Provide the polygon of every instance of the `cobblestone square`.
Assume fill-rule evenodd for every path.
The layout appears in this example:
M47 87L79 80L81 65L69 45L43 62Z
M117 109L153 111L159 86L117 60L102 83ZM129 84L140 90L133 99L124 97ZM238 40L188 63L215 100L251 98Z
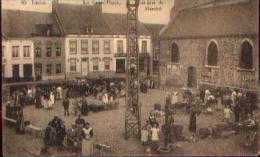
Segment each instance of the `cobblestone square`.
M91 113L87 116L83 117L90 123L94 130L94 136L95 142L111 146L113 151L106 155L148 155L146 152L146 147L142 146L140 141L134 139L124 140L124 113L125 111L124 98L117 99L120 104L119 109L115 110L102 111L95 113ZM239 135L233 135L227 138L222 138L218 139L208 138L199 141L195 143L189 142L178 142L174 141L175 148L171 154L172 155L252 155L257 152L243 148L243 140L246 136L238 134ZM26 150L38 153L43 144L43 140L27 134L23 135L16 135L15 130L8 127L4 126L4 134L3 138L4 148L4 154L9 155L20 155L18 154L30 155ZM43 128L47 127L47 124L55 115L60 117L64 120L67 127L74 123L76 117L72 115L68 117L64 117L63 112L63 108L59 100L52 110L37 109L33 106L28 106L24 108L24 112L25 120L29 120L33 125ZM146 94L141 94L140 98L142 103L141 111L142 119L142 125L147 120L149 113L153 108L153 103L161 103L164 107L166 93L165 91L157 90L151 90ZM221 110L211 115L202 114L197 117L197 127L199 128L211 126L222 121L223 113ZM187 137L191 135L188 130L189 116L186 112L177 111L174 117L176 124L180 124L184 126L183 134ZM158 119L160 122L160 127L164 122L164 116ZM161 145L163 145L163 139L161 139Z

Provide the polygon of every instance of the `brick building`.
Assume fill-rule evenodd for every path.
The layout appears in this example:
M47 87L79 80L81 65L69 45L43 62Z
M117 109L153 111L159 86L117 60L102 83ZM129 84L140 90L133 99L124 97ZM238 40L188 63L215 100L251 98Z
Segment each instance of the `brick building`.
M233 87L247 89L253 89L257 88L259 81L259 40L258 36L259 10L258 0L222 1L211 0L207 1L193 0L195 1L176 1L176 4L172 10L171 19L169 23L160 33L160 50L161 54L160 79L161 84L165 85L196 87L201 85L205 85Z

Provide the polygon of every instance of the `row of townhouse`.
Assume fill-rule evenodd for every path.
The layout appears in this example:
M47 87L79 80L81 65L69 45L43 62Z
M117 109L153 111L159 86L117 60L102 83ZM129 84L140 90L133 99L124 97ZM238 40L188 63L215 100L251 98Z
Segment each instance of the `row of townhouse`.
M92 75L115 75L126 72L127 33L126 14L118 14L102 13L101 5L80 5L62 4L54 3L51 13L45 13L25 11L6 10L2 10L2 34L5 38L2 39L2 57L4 61L2 65L2 75L6 78L16 79L23 78L41 80L71 78ZM153 61L155 58L153 54L152 36L148 29L146 29L145 24L138 22L139 45L140 59L140 71L142 76L153 75Z

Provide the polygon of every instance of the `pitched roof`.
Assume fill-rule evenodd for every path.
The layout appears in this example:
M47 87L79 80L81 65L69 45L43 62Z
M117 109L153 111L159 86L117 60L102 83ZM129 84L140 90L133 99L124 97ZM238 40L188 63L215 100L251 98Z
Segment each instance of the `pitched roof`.
M119 14L107 13L103 13L103 15L111 31L111 33L116 34L126 34L127 32L127 15L125 14ZM150 35L149 31L148 31L144 25L144 24L139 21L138 20L137 26L138 30L138 34L143 35Z
M108 26L105 21L100 8L96 5L83 5L63 4L58 4L53 7L54 8L56 12L62 26L64 30L65 34L82 34L87 33L86 30L88 28L93 28L93 32L98 34L102 34L106 33L110 31Z
M146 28L152 35L154 37L158 36L160 31L161 31L161 29L166 25L160 24L152 24L144 23L144 25Z
M37 29L36 25L44 25L49 24L54 26L51 29L52 35L60 35L60 32L53 18L50 13L44 13L27 11L9 10L3 10L2 8L1 12L2 20L1 18L2 26L2 34L4 34L8 37L31 37L32 35L39 34L39 29Z
M61 4L55 4L53 7L53 13L45 13L26 11L5 10L1 10L2 14L2 34L4 34L8 37L30 37L35 34L39 34L39 32L44 32L42 27L48 27L47 24L52 24L53 26L51 31L53 35L61 35L62 33L69 34L84 34L89 33L85 30L93 28L93 34L127 34L127 19L126 14L116 14L102 13L101 6L97 5L83 5ZM149 31L146 28L142 22L138 22L138 33L141 35L150 35Z
M167 30L163 31L160 35L161 38L172 38L195 37L207 36L224 35L228 35L251 34L256 34L258 31L258 9L259 11L258 5L255 4L256 0L249 0L251 1L233 4L211 7L212 8L189 9L180 11L180 12L173 20L168 27Z

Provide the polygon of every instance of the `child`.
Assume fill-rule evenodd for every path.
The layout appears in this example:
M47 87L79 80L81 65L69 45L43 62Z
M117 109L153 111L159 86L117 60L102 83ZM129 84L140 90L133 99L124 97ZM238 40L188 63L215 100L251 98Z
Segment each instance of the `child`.
M231 122L232 111L231 110L229 106L228 105L225 109L224 107L224 122L228 122L227 123Z
M141 135L141 141L143 145L146 145L148 141L148 132L147 125L149 124L147 124L142 128Z
M159 124L155 122L156 123L153 123L151 130L151 142L152 150L155 151L157 150L159 142Z

